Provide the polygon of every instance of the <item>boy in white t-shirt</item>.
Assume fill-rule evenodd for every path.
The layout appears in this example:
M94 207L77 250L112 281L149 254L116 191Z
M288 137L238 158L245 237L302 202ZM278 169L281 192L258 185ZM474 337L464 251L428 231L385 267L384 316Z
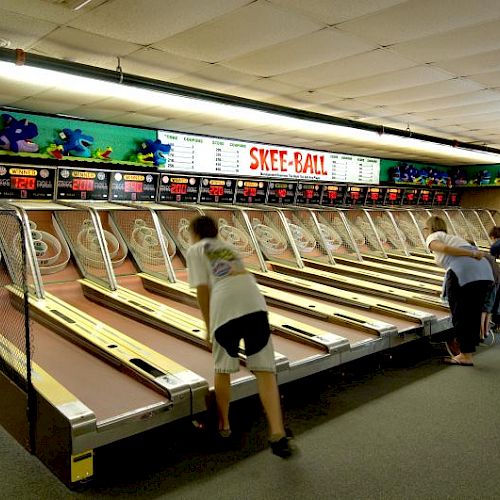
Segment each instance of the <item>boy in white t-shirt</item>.
M219 432L222 437L228 437L230 433L229 413L230 393L230 374L239 371L239 341L244 340L247 367L253 372L257 380L259 395L267 417L270 433L270 446L273 453L283 458L289 457L292 453L290 438L284 430L279 394L275 373L274 351L271 338L265 301L256 284L254 277L247 272L239 255L235 249L217 238L218 230L217 223L209 216L196 216L190 223L189 229L193 244L188 250L187 257L188 279L191 287L196 288L198 301L207 329L207 335L211 341L215 367L214 385L219 421Z

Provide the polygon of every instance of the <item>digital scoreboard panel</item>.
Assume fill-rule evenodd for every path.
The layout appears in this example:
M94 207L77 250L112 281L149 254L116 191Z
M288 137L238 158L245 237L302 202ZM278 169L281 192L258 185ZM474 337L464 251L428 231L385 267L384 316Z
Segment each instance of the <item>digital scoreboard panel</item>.
M270 181L268 185L267 197L266 202L270 204L289 205L294 203L295 199L297 184L290 182L282 182Z
M343 205L347 186L345 185L334 185L324 184L321 188L321 195L320 204L324 206L331 206L331 207Z
M431 205L432 201L432 194L431 190L427 189L420 189L419 191L417 204L420 205Z
M419 197L419 190L416 188L403 188L402 199L402 204L405 205L417 205Z
M163 143L172 146L166 162L162 170L172 175L176 172L183 174L193 174L269 178L331 182L348 182L368 184L378 184L380 176L380 159L275 145L181 133L163 130L158 132L158 139Z
M449 191L447 196L447 200L446 205L451 207L458 206L459 206L460 202L460 193L457 191Z
M198 202L201 203L233 203L236 186L236 179L213 178L205 177L201 179Z
M82 170L63 168L58 169L56 198L60 200L107 200L109 192L109 181L111 173L108 171Z
M295 203L298 205L305 205L312 204L319 205L321 198L321 186L316 183L307 183L299 182L297 186Z
M247 179L245 180L241 179L236 182L236 188L235 203L244 204L261 204L265 203L268 186L268 182L256 179Z
M384 202L382 203L386 206L401 205L403 197L403 189L394 187L386 187L385 190Z
M198 199L198 192L201 178L197 177L177 175L170 176L165 174L161 174L159 184L159 193L158 197L159 201L172 202L179 202L196 203Z
M386 188L378 187L372 187L370 186L366 188L366 193L365 198L364 205L371 206L378 205L382 205L384 201L385 191Z
M156 197L156 192L158 180L158 174L146 173L140 173L118 172L115 171L111 173L110 188L110 194L109 199L112 201L155 201Z
M0 165L0 198L5 199L51 199L54 197L56 169L36 166L26 166Z
M432 206L445 206L447 201L447 192L442 190L437 190L432 192Z
M367 186L347 186L344 202L345 205L350 206L362 205L365 200L367 192Z

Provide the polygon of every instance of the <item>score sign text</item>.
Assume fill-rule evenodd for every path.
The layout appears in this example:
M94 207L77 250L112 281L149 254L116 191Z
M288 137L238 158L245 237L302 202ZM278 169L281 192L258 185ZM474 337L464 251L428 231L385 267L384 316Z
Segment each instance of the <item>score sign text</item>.
M307 174L321 178L328 179L329 172L325 165L325 155L320 153L314 153L305 151L252 146L248 152L252 160L249 166L252 171L258 170L267 174L275 172L281 174L290 174L293 176L300 174Z

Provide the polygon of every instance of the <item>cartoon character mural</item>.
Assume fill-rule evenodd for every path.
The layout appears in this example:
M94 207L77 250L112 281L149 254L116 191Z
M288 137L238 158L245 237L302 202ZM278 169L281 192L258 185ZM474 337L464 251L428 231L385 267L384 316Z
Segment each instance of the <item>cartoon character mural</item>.
M8 114L2 114L1 117L3 121L3 129L0 129L0 148L2 149L11 151L15 153L22 152L37 152L40 146L32 141L38 134L38 130L37 125L29 121L25 118L19 120Z
M164 144L158 139L154 141L149 139L141 143L139 151L130 157L130 161L134 161L148 165L160 166L166 164L166 157L171 149L171 144Z
M94 139L92 136L84 134L81 129L72 130L68 128L64 128L59 134L59 137L54 142L56 146L62 146L62 149L59 149L64 157L70 155L80 157L89 158L92 156L91 151L91 147L94 143Z

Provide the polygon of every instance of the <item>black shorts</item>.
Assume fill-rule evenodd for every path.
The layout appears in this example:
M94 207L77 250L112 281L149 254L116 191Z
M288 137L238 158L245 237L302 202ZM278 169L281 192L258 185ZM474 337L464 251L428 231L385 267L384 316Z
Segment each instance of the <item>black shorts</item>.
M215 363L215 371L219 373L231 373L239 370L239 354L241 349L240 345L243 340L247 367L253 371L275 371L274 350L272 345L270 328L266 311L257 311L229 321L215 330L214 334L213 351Z

